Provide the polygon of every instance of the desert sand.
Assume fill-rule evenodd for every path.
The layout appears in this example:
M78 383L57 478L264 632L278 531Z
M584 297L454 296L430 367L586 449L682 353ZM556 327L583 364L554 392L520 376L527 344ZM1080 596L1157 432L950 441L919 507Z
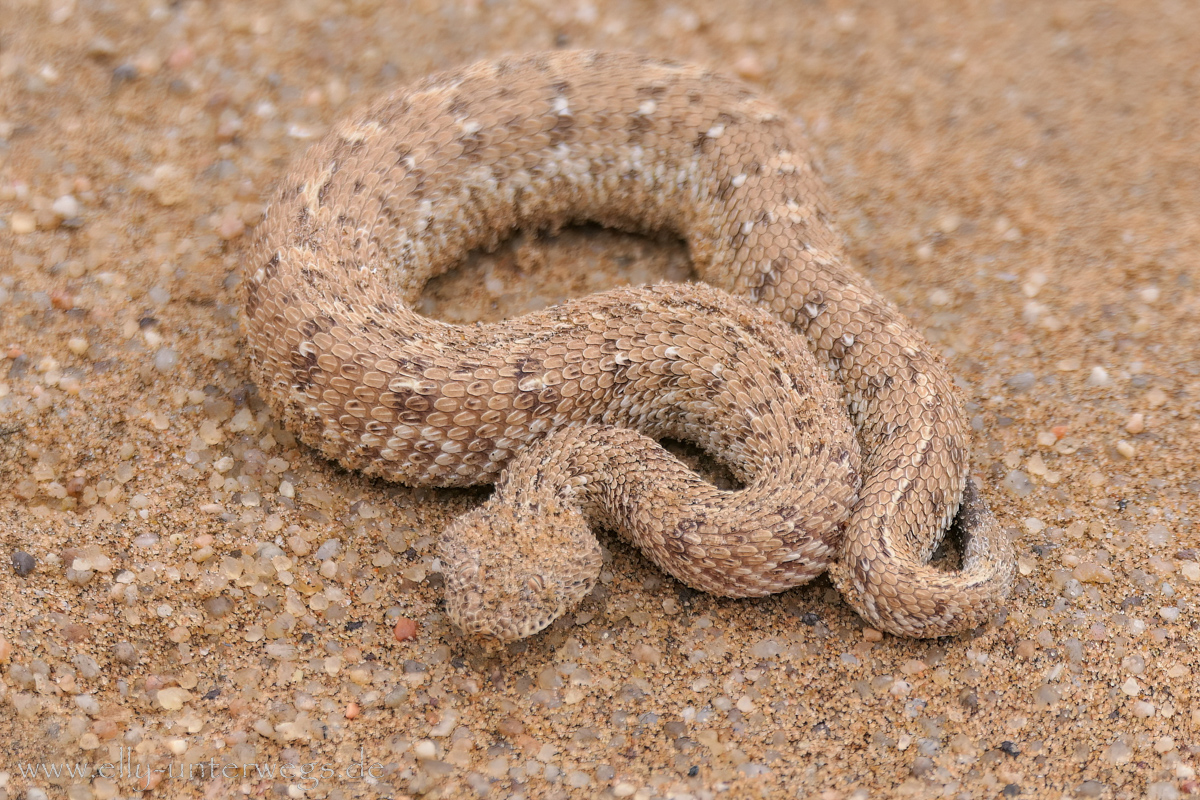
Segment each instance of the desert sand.
M1200 5L1186 2L843 2L387 2L360 0L263 2L3 0L0 39L0 720L0 798L232 797L657 798L813 797L832 800L896 797L1179 798L1199 791L1200 725L1197 589L1200 585L1200 370L1197 269L1200 258ZM496 652L462 638L443 616L435 541L448 519L486 498L487 490L415 490L364 479L322 460L274 423L248 380L236 315L242 251L283 168L353 107L405 82L489 56L558 47L624 49L689 60L735 74L776 98L806 125L856 263L943 352L960 385L976 433L972 469L1017 546L1020 571L1006 612L980 631L932 642L897 638L864 627L825 579L762 601L718 600L676 584L612 534L602 584L579 609L539 636ZM614 285L689 277L683 245L584 227L553 236L521 235L429 286L420 309L453 322L500 318Z

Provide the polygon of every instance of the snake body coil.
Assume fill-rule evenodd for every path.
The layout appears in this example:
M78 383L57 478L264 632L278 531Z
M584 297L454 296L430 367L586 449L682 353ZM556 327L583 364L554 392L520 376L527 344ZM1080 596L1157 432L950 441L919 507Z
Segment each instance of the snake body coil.
M872 625L905 636L939 636L984 622L1007 593L1013 570L1011 545L967 478L969 434L944 364L898 312L847 264L825 191L812 168L803 136L779 108L736 81L693 67L625 54L555 52L481 63L407 87L339 125L292 169L249 250L243 311L253 373L271 407L301 439L347 467L412 485L455 486L501 481L492 500L449 526L442 545L449 616L465 630L510 639L537 632L589 590L599 570L599 549L587 526L596 522L625 533L664 569L700 589L738 597L780 591L828 569L847 601ZM584 219L630 231L672 230L686 239L697 273L708 284L615 290L502 323L462 327L425 319L410 307L428 279L455 265L472 249L493 247L515 228L557 228ZM695 441L729 465L746 487L722 493L690 474L647 436ZM926 564L957 512L966 543L962 571L945 573Z

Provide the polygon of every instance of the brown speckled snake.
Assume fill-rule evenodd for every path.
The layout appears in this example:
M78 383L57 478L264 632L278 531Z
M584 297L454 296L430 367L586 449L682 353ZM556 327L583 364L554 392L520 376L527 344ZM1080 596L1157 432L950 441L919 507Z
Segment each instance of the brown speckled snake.
M959 632L985 622L1007 594L1013 574L1012 546L968 478L969 432L946 367L922 337L847 262L824 188L811 165L804 136L778 107L739 82L696 68L628 54L552 52L481 63L404 88L340 124L293 167L255 236L245 270L243 315L254 377L273 410L303 441L349 468L410 485L457 486L498 482L492 498L448 527L441 543L449 617L466 632L509 640L534 634L576 604L593 587L602 563L592 524L619 531L662 568L693 587L726 596L758 596L787 589L828 569L844 598L872 625L900 635L929 637ZM697 275L707 283L612 290L497 324L454 326L417 315L411 305L427 281L460 262L472 249L493 247L515 229L556 229L583 220L634 232L671 231L686 239ZM701 480L653 441L666 436L693 441L729 466L744 487L724 492ZM946 573L926 563L957 515L965 543L962 570Z

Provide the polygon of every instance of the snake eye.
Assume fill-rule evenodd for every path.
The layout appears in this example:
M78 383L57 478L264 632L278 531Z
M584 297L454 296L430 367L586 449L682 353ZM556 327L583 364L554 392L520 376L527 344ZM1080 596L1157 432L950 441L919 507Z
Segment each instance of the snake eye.
M537 575L528 577L527 586L530 590L537 592L543 591L545 587L543 579Z

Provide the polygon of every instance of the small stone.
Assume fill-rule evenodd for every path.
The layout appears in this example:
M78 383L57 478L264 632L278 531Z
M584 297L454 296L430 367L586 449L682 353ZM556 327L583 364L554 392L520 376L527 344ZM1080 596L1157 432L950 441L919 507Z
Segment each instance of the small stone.
M1033 483L1025 472L1018 470L1011 470L1007 474L1003 482L1006 488L1019 497L1026 497L1033 491L1034 487Z
M156 167L145 185L162 206L174 206L186 200L192 194L192 185L190 181L180 168L170 164L164 164Z
M1134 413L1127 420L1124 427L1127 432L1131 434L1139 434L1145 430L1145 416L1141 413Z
M583 788L589 786L592 779L588 774L578 770L572 770L565 775L564 782L573 788Z
M357 718L361 712L361 708L358 703L352 702L347 705L344 714L345 718L351 720Z
M428 739L424 739L418 741L413 747L414 755L421 760L430 760L435 758L437 754L437 748L436 743Z
M393 630L394 637L398 641L405 641L414 638L417 632L417 624L415 620L408 618L400 618L395 624Z
M1178 608L1171 606L1159 608L1158 612L1159 616L1165 621L1169 623L1177 622L1180 615L1180 611Z
M1132 459L1135 454L1135 449L1133 445L1127 441L1121 440L1116 443L1115 450L1123 457L1127 459Z
M174 370L179 361L178 353L170 347L162 347L156 353L154 357L154 366L157 371L162 374L167 374Z
M743 79L755 81L760 80L765 76L766 71L760 58L755 53L747 53L735 61L733 65L734 71Z
M1006 384L1010 389L1016 393L1026 393L1036 385L1036 375L1031 371L1025 371L1012 376L1006 380Z
M68 194L58 197L52 205L51 209L60 219L69 219L77 217L80 215L82 208L78 200L73 196Z
M14 212L10 219L10 226L11 230L14 234L21 235L31 233L36 230L36 217L32 214L21 212Z
M1126 680L1120 687L1125 694L1132 697L1140 694L1141 688L1137 680L1131 677Z
M632 655L635 661L639 663L648 663L656 665L660 663L662 657L660 652L652 646L647 644L638 644L632 650Z
M231 214L223 214L216 222L214 227L217 234L220 238L226 241L234 240L242 235L245 231L246 227L243 221L237 215Z
M128 642L118 642L113 649L113 657L119 662L128 665L132 665L136 664L139 658L138 652L134 646Z
M1147 406L1152 409L1156 409L1167 403L1168 397L1163 389L1156 387L1148 392L1145 398Z
M34 571L36 565L36 561L34 557L25 551L18 550L13 552L11 557L13 568L17 575L22 577L26 577Z
M1083 583L1111 583L1114 578L1113 573L1105 566L1091 562L1085 562L1076 567L1072 573L1075 579Z
M1180 796L1179 790L1172 782L1166 781L1158 781L1148 783L1145 796L1147 800L1179 800Z
M108 38L102 36L98 36L91 39L88 43L85 49L86 54L91 58L96 59L104 59L112 57L118 52L117 46Z
M1102 754L1103 758L1113 764L1122 764L1127 763L1133 758L1133 751L1130 745L1119 739L1106 748Z
M179 687L168 687L158 691L156 697L164 709L172 711L180 710L185 702L191 699L191 693L186 690Z
M1041 706L1052 706L1056 704L1060 701L1061 697L1060 693L1052 686L1048 684L1044 684L1034 691L1035 703Z
M773 658L779 655L783 652L783 646L775 638L769 638L758 642L751 647L751 654L760 659L766 659Z
M1147 701L1138 701L1133 703L1131 710L1134 717L1141 719L1145 719L1154 716L1155 712L1155 706L1151 703Z
M935 764L932 758L921 756L914 760L911 767L911 771L914 776L919 778L923 777L934 769Z
M1092 388L1104 388L1111 385L1111 379L1107 370L1100 366L1094 366L1085 382L1085 386Z
M499 722L496 729L500 734L506 737L515 737L525 733L525 726L520 720L513 717L507 717Z

